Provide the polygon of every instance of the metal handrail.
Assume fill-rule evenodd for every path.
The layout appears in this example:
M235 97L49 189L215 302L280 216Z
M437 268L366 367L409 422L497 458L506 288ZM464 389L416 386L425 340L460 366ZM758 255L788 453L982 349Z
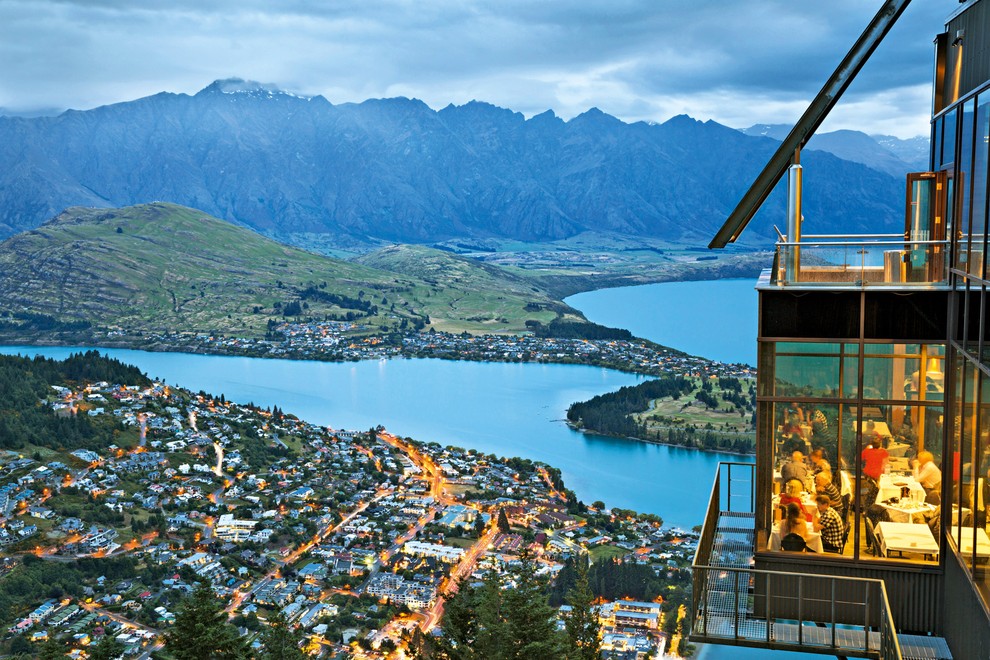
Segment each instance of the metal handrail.
M895 239L903 236L903 233L895 233L891 234L857 234L853 235L845 234L802 234L802 238L813 239L849 238L855 237L864 238L888 238Z
M826 246L830 247L885 246L899 247L915 245L930 246L949 246L949 240L936 241L932 240L922 241L902 240L880 241L837 241L833 242L804 240L803 237L800 242L791 242L777 241L776 247L803 247Z
M704 642L731 640L735 643L746 642L770 648L820 651L826 648L840 655L854 654L886 660L901 660L902 656L884 582L880 579L833 576L804 573L784 573L735 567L697 565L692 567L693 575L694 635ZM837 635L837 630L850 625L862 628L862 644L841 643ZM825 643L820 639L808 639L804 627L805 622L827 625L830 632ZM846 613L852 608L861 609L860 623L850 624L840 615L837 602ZM783 628L796 623L796 638L789 641L780 639ZM761 637L756 637L757 630L751 627L747 634L741 625L759 622L763 628ZM879 646L871 641L870 632L874 627L879 636ZM879 609L879 621L871 621L871 611L876 605ZM862 586L862 597L850 596ZM815 597L814 593L828 593L828 598ZM828 617L815 615L828 611ZM725 623L731 623L729 630L725 630Z

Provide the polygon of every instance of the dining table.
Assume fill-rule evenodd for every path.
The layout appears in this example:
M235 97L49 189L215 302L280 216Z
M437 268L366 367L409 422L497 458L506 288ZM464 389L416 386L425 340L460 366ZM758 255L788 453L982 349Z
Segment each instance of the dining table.
M919 482L911 475L897 474L881 474L879 482L879 491L877 495L876 502L878 503L892 499L902 497L902 488L906 486L909 490L909 498L918 502L924 502L926 496L926 492Z
M875 533L881 555L889 558L891 552L920 554L937 558L939 551L939 546L928 525L898 522L889 522L885 521L876 524Z
M952 539L959 539L960 543L960 555L965 559L973 556L974 542L973 527L966 526L962 527L962 534L960 538L959 534L960 530L959 526L951 527ZM976 537L976 561L979 563L987 563L990 558L990 537L982 527L975 527Z
M937 507L934 505L923 502L918 502L911 498L901 498L897 500L892 500L882 501L878 499L877 504L886 510L891 521L895 522L910 523L915 523L922 522L932 515Z
M823 553L823 548L821 538L821 534L813 531L813 524L810 522L806 522L807 527L806 544L809 550L818 553ZM774 551L781 551L781 539L779 525L775 525L770 535L768 546L769 550Z

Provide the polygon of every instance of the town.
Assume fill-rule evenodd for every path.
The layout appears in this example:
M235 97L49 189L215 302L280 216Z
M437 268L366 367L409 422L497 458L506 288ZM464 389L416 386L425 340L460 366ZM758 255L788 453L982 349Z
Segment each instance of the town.
M347 361L390 358L434 358L478 361L568 363L591 365L647 375L684 375L755 378L755 368L741 364L730 364L690 355L638 339L592 339L539 337L532 334L458 334L436 331L370 334L372 329L351 321L285 322L273 324L265 338L233 337L207 333L167 333L133 336L117 331L109 331L103 340L144 349L261 357L334 361Z
M509 569L524 556L534 558L540 574L552 579L577 558L590 557L594 567L647 570L652 579L640 582L639 593L598 594L596 602L606 657L642 658L680 652L696 532L664 528L659 516L580 503L551 466L402 438L380 427L358 432L315 426L276 409L260 409L154 382L136 385L99 382L51 385L44 402L54 415L104 425L116 440L112 446L71 449L41 448L29 453L6 452L0 472L0 616L7 631L3 646L12 653L29 652L53 637L68 642L72 657L84 658L99 639L113 635L128 656L147 658L160 649L184 597L206 584L223 604L231 622L254 644L277 613L303 634L307 654L326 657L403 658L414 634L431 634L441 628L444 604L458 583ZM462 344L440 333L432 338L447 351Z

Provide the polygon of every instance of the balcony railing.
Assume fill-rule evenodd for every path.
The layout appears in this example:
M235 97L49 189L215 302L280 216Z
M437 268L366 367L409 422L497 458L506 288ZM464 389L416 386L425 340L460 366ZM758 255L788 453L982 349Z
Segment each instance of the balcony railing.
M724 566L693 566L693 580L695 615L691 636L693 641L740 645L779 650L827 653L832 655L899 660L902 656L883 580L798 573L782 573Z
M901 234L879 235L811 235L802 237L801 242L789 242L784 235L777 244L772 283L777 285L883 287L928 286L944 284L948 278L948 241L905 240Z
M692 641L892 660L902 657L883 580L784 572L760 571L751 568L754 553L755 465L740 463L721 463L717 472L693 565L693 606Z

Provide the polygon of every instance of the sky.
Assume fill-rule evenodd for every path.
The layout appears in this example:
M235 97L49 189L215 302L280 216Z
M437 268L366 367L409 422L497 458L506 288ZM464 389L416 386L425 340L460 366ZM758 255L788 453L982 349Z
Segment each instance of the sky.
M193 94L217 79L237 77L269 83L302 95L322 95L334 104L397 96L419 98L435 109L479 99L532 116L549 109L567 120L594 106L623 120L663 122L679 113L740 128L762 123L794 123L883 2L879 0L157 0L0 0L0 107L9 114L84 109L131 100L164 91ZM906 138L928 133L934 38L958 0L914 0L820 130L848 128Z

